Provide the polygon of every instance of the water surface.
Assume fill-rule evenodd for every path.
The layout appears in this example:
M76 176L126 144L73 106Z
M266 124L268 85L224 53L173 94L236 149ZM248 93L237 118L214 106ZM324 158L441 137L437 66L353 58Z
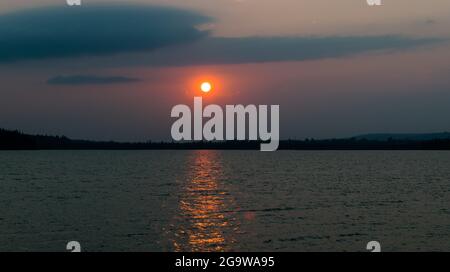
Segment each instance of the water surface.
M450 152L410 151L281 151L270 153L244 151L0 151L0 251L64 251L67 242L74 240L81 242L83 251L364 251L367 243L372 240L381 241L383 251L450 251Z

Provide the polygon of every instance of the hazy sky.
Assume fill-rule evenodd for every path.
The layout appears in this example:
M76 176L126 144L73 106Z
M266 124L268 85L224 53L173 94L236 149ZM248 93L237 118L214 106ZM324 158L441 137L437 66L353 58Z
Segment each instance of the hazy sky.
M198 82L210 79L216 87L207 102L222 104L281 104L281 138L319 138L342 137L375 132L433 132L450 130L450 42L450 0L383 0L383 7L369 7L364 0L196 0L122 1L120 6L108 0L96 1L84 0L82 7L68 7L63 0L39 1L1 0L0 8L0 127L32 133L63 134L73 138L127 140L170 139L170 110L175 104L191 103L194 95L198 94Z

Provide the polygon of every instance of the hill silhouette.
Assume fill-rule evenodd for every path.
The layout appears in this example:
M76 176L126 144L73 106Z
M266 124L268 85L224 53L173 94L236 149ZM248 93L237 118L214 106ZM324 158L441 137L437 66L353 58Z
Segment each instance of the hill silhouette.
M203 141L197 142L150 142L131 143L108 141L99 141L73 140L63 136L31 135L16 131L0 129L0 150L179 150L202 149L247 150L260 150L260 141L219 141L207 142ZM392 137L380 140L368 139L359 136L354 138L317 140L313 139L299 140L281 140L279 150L450 150L450 138L441 138L420 140L405 138L396 139Z
M372 140L383 141L388 141L389 139L394 140L404 140L425 141L443 139L450 139L450 132L441 132L439 133L435 133L413 134L406 134L408 133L400 134L385 134L381 133L371 134L360 135L353 138L360 139Z

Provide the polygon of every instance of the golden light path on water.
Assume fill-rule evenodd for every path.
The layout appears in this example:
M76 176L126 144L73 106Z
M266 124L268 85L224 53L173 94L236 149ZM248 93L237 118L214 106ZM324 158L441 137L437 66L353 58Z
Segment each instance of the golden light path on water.
M176 227L175 237L173 240L174 251L203 252L232 251L235 241L235 235L238 231L238 223L233 211L234 202L232 198L225 188L220 179L223 173L222 165L217 151L207 150L193 151L190 164L192 167L188 175L186 182L182 187L182 192L180 196L179 205L178 223Z

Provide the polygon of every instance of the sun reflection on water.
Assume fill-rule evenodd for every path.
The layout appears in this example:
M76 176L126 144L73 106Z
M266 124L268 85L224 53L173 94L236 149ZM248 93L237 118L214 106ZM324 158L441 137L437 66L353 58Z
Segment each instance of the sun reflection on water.
M177 216L178 221L175 227L175 237L173 240L173 244L175 251L204 252L231 251L232 247L235 242L235 234L237 230L238 223L235 217L233 217L233 202L231 196L226 190L225 186L221 183L221 178L223 174L223 169L218 151L205 150L200 151L194 151L190 161L191 169L188 174L188 178L183 186L179 201L179 213Z

